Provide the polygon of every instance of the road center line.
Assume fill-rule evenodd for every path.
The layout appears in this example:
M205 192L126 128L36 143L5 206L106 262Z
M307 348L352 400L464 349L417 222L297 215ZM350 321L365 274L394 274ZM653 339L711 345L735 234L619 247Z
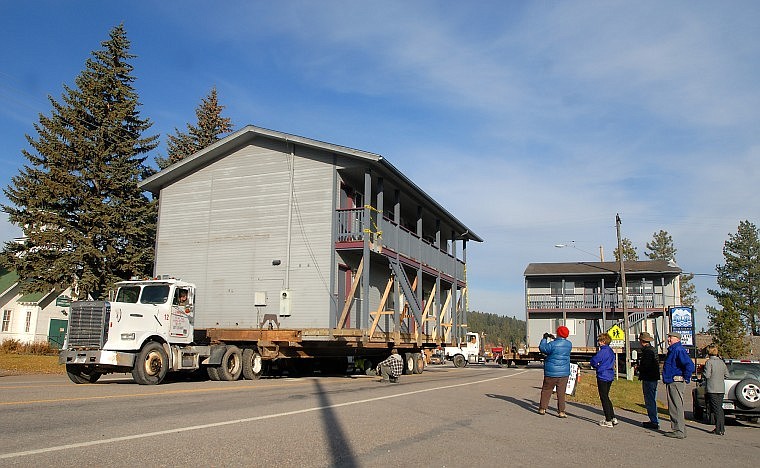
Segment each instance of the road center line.
M528 372L528 369L514 374L490 378L471 382L467 382L423 389L342 403L334 404L254 417L238 419L172 429L104 439L50 447L4 454L0 454L0 459L16 458L77 448L87 447L112 443L193 431L231 425L264 420L319 411L327 409L337 408L401 397L422 393L479 384L512 377Z

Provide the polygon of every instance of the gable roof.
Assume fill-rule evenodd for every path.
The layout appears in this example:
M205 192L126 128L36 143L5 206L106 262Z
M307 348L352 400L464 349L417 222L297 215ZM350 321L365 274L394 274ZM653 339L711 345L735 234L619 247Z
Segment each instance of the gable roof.
M439 204L381 155L281 132L248 125L211 145L147 178L139 184L140 188L155 194L165 187L215 161L222 158L239 147L257 138L266 138L325 151L347 157L361 160L368 164L371 168L390 175L431 207L431 211L435 212L456 230L460 239L464 239L483 242L481 238Z
M619 262L576 262L574 263L532 263L528 265L524 273L524 277L557 276L613 276L619 274ZM682 269L672 262L661 260L651 260L647 261L624 261L625 273L640 276L651 274L669 276L677 276L682 273Z
M8 271L4 269L0 269L0 295L1 295L8 291L18 283L19 275L14 271L16 270Z

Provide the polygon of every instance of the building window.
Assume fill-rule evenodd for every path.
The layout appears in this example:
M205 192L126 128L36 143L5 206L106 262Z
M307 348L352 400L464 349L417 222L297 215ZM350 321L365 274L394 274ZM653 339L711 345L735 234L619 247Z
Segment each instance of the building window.
M562 287L563 283L561 282L550 282L551 294L555 296L559 296L563 295ZM564 294L567 295L574 294L574 282L565 281L564 284Z
M25 333L31 332L30 331L32 314L32 311L27 311L25 325Z
M2 331L4 332L8 332L10 328L11 314L11 310L4 310L3 312L2 327Z

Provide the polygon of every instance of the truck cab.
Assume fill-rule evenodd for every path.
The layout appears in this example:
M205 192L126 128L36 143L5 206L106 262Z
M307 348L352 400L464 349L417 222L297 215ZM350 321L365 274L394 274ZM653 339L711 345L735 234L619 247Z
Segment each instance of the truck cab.
M445 347L444 352L446 359L453 361L455 367L463 367L469 364L482 364L486 362L486 358L484 354L483 343L482 336L478 333L472 332L468 332L460 342L459 346Z
M67 336L58 361L65 365L70 379L76 383L94 383L103 374L113 372L132 372L138 382L145 383L162 380L169 367L176 369L183 367L182 363L176 363L184 357L171 351L173 345L189 345L193 340L194 307L195 285L178 279L164 277L150 279L123 281L116 284L116 289L110 293L108 301L77 301L71 304Z

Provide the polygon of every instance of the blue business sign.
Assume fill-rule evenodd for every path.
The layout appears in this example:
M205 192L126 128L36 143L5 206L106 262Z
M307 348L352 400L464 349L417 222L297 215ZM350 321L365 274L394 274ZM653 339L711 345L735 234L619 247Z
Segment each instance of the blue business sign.
M681 334L681 342L683 345L692 346L694 345L694 327L693 308L689 306L675 306L670 308L671 330Z

